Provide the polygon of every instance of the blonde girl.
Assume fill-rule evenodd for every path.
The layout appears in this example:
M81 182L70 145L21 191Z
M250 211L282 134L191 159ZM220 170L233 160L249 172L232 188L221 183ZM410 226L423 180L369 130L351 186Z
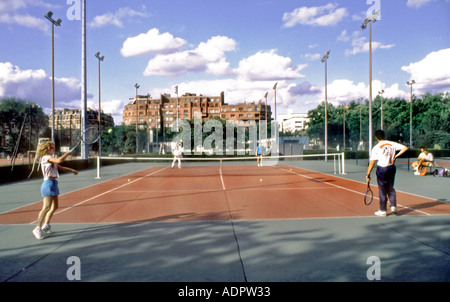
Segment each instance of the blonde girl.
M42 171L44 180L41 186L41 194L43 198L43 207L39 214L36 227L33 231L34 236L38 239L44 239L43 232L50 234L51 232L50 221L54 213L58 207L58 198L59 192L58 181L59 175L58 171L65 172L72 172L76 175L79 172L71 168L60 166L72 152L70 151L67 152L59 158L54 157L54 144L51 140L38 145L37 156L40 158Z

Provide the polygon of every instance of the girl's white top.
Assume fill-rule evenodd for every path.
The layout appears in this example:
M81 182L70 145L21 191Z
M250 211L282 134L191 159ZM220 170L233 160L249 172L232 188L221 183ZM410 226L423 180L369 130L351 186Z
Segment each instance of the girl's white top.
M48 160L53 157L50 155L46 155L42 157L41 162L41 166L44 179L44 181L50 179L50 178L55 179L59 177L58 169L58 165L56 163L52 163L48 161Z

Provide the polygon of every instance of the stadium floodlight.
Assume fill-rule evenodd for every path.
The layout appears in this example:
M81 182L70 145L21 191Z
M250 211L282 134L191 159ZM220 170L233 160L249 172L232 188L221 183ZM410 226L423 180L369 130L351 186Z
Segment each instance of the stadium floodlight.
M328 128L327 121L327 61L329 57L331 50L328 50L321 60L322 63L325 63L325 115L325 123L324 127L325 133L324 143L325 153L325 161L327 161L327 155L328 143L327 145L328 139L328 135L327 126Z
M410 141L409 148L411 148L413 147L412 138L412 116L413 110L412 103L413 105L412 90L412 85L416 83L415 80L410 80L412 81L408 81L407 84L408 85L410 86Z
M51 96L52 114L52 118L51 137L53 142L55 142L55 135L54 137L55 131L55 84L54 77L55 79L54 70L54 26L60 26L62 22L60 18L56 19L57 20L52 19L53 13L54 12L49 11L44 15L46 19L48 19L52 24L52 55L52 88Z
M361 26L362 30L366 29L367 28L367 24L369 24L369 157L370 157L372 150L372 140L373 142L372 133L372 47L371 24L377 21L377 20L379 16L380 10L376 10L372 16L368 17L365 18L362 25Z

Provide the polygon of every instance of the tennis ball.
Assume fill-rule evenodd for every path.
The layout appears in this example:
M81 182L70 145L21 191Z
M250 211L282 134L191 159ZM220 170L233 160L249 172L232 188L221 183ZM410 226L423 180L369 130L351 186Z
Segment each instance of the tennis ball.
M130 182L130 179L128 179L128 182Z
M262 180L264 179L260 179L260 182L264 181Z
M111 127L108 131L108 133L112 133L113 131L113 129Z

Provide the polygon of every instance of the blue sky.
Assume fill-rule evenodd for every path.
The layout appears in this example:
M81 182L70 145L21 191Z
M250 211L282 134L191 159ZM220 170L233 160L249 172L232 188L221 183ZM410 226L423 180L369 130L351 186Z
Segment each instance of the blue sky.
M224 91L226 103L249 102L262 100L268 91L268 102L273 105L274 95L273 86L277 82L277 113L295 112L302 113L316 107L324 98L324 82L325 70L321 58L330 48L331 52L327 62L328 88L328 101L336 105L369 96L369 30L360 29L364 18L376 8L380 8L380 19L372 25L373 97L383 88L385 97L409 98L409 87L405 83L413 78L416 82L413 88L415 95L450 91L450 0L338 0L334 1L312 0L157 0L151 1L87 0L87 71L88 107L98 109L98 61L94 55L98 50L105 58L101 65L102 87L102 110L113 114L116 124L121 124L123 106L135 93L134 83L140 83L139 95L150 93L154 98L164 93L174 94L174 87L178 85L180 95L187 92L215 96ZM61 27L55 27L55 108L76 108L81 106L81 25L80 14L82 0L1 0L0 8L0 97L15 96L37 102L49 113L51 105L51 24L43 15L49 10L54 12L53 18L62 18Z

